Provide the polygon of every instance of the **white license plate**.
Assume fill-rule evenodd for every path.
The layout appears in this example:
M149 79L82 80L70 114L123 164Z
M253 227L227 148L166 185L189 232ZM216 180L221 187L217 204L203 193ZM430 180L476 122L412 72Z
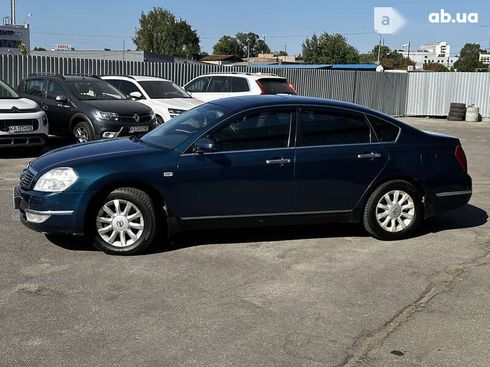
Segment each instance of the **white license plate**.
M130 133L139 132L148 132L149 127L147 126L132 126L129 131Z
M28 132L32 132L34 129L33 125L19 125L17 126L10 126L8 127L8 131L9 133Z

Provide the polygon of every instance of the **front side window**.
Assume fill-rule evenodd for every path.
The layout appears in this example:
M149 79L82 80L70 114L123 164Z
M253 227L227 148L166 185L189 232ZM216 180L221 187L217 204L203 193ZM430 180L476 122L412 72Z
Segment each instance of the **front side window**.
M289 137L294 114L293 111L272 111L259 111L247 114L226 123L216 131L207 136L216 143L216 149L219 151L232 151L245 150L264 149L283 148L288 147Z
M37 97L43 97L43 92L45 88L45 80L37 79L26 80L26 86L25 93L32 96Z
M81 80L79 81L69 81L66 83L71 91L77 99L82 100L124 100L128 99L125 95L106 81L98 80Z
M344 145L351 144L362 144L371 142L371 130L363 114L339 109L303 109L301 113L300 133L298 137L298 146Z
M231 86L231 78L222 76L213 76L211 79L208 90L208 92L219 93L228 93L232 91Z
M185 89L189 92L206 92L210 77L202 77L196 79L187 85Z
M54 81L49 81L48 83L47 94L47 98L50 99L56 99L57 96L64 95L66 94L64 89L62 85Z

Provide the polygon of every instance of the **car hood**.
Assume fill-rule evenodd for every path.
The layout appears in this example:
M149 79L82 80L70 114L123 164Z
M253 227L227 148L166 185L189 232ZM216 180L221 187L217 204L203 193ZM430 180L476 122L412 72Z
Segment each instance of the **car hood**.
M10 110L14 107L19 111L17 112L22 112L22 110L30 110L34 109L38 107L37 103L35 101L25 98L15 98L9 99L11 98L7 99L0 99L0 110Z
M188 110L200 105L204 103L203 101L193 98L168 98L166 99L154 99L150 100L155 104L155 106L167 108L173 108L183 110Z
M120 159L126 156L133 156L163 150L163 148L152 147L133 139L124 138L116 139L102 141L98 141L68 146L51 151L32 161L29 165L37 172L45 172L51 168L68 166L73 167L79 164L82 164L97 160L116 158Z
M114 112L120 115L131 115L135 113L142 114L147 114L151 112L151 108L147 106L137 102L130 100L102 100L96 101L92 100L90 101L84 100L83 103L87 104L96 108L101 111L110 112Z

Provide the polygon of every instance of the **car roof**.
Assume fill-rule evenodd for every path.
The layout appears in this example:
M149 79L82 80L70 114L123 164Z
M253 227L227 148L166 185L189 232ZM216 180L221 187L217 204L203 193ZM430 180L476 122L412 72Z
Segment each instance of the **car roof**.
M279 76L275 74L269 73L257 73L237 72L231 72L227 73L213 73L203 74L196 77L196 78L201 77L217 76L238 77L248 77L256 80L259 79L267 78L280 79L286 79L285 77Z
M291 105L298 106L321 106L348 109L392 119L390 116L381 113L364 106L352 103L337 100L312 97L278 94L280 95L254 95L230 97L216 100L209 103L211 103L222 106L231 111L236 111L271 106Z
M107 78L114 79L122 80L137 81L167 81L172 82L171 80L163 78L150 76L140 76L132 75L128 76L118 75L106 75L101 77L103 78L101 79L109 79Z

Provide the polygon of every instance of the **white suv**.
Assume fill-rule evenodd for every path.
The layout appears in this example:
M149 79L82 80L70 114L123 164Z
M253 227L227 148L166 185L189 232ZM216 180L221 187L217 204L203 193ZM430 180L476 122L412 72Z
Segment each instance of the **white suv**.
M48 121L45 112L40 108L36 102L26 98L21 98L12 88L2 81L0 81L0 148L6 148L32 146L41 146L45 144L48 134Z
M102 79L108 82L126 95L152 108L156 115L157 121L160 124L182 113L203 103L202 101L193 98L180 87L169 80L156 77L140 76L103 76Z
M297 94L292 84L288 82L286 78L277 76L276 74L254 73L216 73L198 76L184 86L185 90L194 97L207 102L218 99L235 96L250 95L275 94Z

